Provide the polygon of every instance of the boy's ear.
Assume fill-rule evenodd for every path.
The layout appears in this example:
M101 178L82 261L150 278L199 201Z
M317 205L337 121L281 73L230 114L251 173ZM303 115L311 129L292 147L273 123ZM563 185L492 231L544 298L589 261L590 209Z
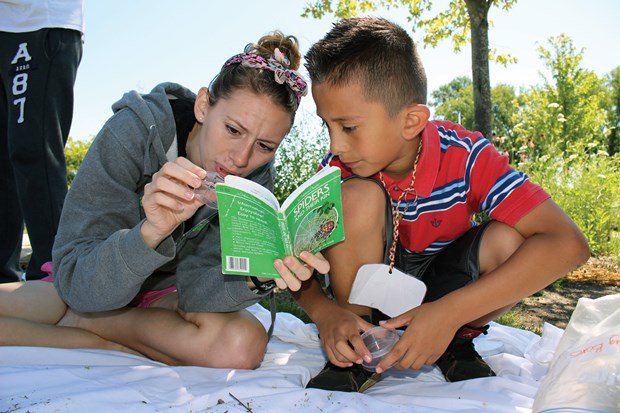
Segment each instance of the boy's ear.
M430 110L426 105L413 103L407 106L404 110L404 116L403 137L408 140L415 139L422 131L426 125L430 117Z
M207 87L202 87L198 92L195 102L194 107L194 115L198 122L202 123L206 116L206 111L208 107L209 91Z

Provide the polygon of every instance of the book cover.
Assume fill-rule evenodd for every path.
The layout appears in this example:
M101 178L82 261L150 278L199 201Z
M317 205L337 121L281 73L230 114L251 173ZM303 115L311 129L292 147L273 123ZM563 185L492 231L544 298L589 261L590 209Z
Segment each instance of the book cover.
M273 278L280 278L273 265L274 260L289 255L298 256L304 250L315 253L344 239L344 229L342 223L342 207L340 187L340 169L336 167L328 167L316 174L294 191L280 206L274 195L264 187L252 181L236 176L227 176L224 183L217 183L216 191L220 225L222 256L222 273Z

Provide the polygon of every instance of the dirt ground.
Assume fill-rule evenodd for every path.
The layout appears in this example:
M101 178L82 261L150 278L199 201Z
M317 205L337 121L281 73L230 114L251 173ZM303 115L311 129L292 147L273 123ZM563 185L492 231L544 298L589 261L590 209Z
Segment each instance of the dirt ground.
M583 266L565 277L540 293L527 298L515 307L514 311L519 323L525 328L540 333L545 321L558 327L565 328L576 305L579 298L586 297L592 299L607 295L620 293L620 266L609 259L600 259L592 258Z

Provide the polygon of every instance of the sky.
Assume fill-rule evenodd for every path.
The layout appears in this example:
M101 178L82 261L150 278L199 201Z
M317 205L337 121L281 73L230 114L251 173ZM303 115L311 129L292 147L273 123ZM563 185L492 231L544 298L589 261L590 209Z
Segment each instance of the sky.
M159 83L170 81L179 83L196 92L201 86L206 86L229 57L242 51L245 45L276 29L297 36L303 54L330 29L335 18L327 16L320 20L300 17L308 0L85 0L85 31L83 56L76 79L74 116L70 134L73 139L86 140L97 133L112 113L111 105L130 89L146 94ZM602 76L620 65L620 0L519 0L509 11L492 7L488 17L494 23L489 32L490 46L518 58L518 63L506 67L492 64L490 70L491 84L506 83L518 89L543 84L544 66L537 52L539 46L549 47L548 38L564 33L571 38L575 47L585 51L582 66ZM471 76L471 52L469 46L456 54L448 40L434 48L422 46L420 33L413 33L404 8L389 10L382 9L368 14L389 18L408 30L417 44L427 74L429 93L459 76ZM302 99L302 118L314 118L315 109L311 96ZM448 0L434 0L436 11L448 4Z

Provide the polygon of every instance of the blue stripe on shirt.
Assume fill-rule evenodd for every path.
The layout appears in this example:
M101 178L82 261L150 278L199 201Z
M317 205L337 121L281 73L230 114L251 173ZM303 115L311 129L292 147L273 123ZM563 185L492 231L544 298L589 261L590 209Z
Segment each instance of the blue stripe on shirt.
M455 131L451 130L446 130L442 127L438 128L440 139L440 147L443 152L455 147L465 150L469 152L466 162L464 176L434 189L430 196L425 198L420 197L415 205L401 203L399 209L402 214L406 209L408 211L404 213L403 219L410 221L415 221L421 214L430 212L447 210L457 204L465 203L470 189L470 177L477 158L481 151L485 149L491 143L485 139L480 139L475 142L468 138L463 139L458 137ZM393 206L397 203L393 201Z
M513 170L511 170L498 179L481 204L481 209L489 214L507 197L511 194L513 190L519 186L528 179L527 175L525 173Z

